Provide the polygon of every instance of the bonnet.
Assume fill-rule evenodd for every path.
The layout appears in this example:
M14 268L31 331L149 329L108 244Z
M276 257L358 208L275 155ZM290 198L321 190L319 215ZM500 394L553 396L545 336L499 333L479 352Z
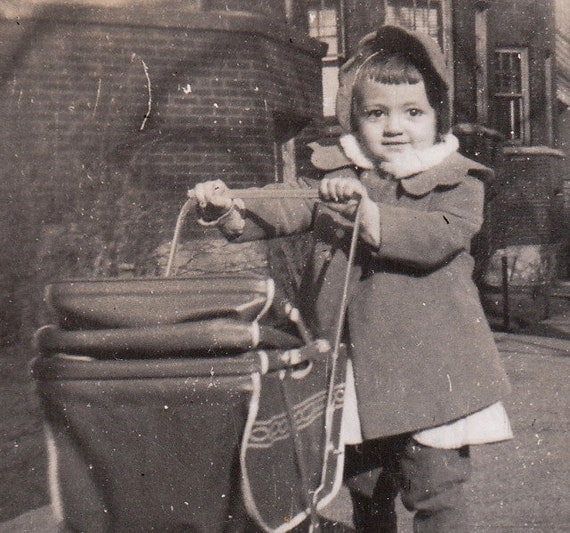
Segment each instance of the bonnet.
M336 116L345 133L352 132L351 118L353 91L353 86L359 72L364 63L374 55L381 52L405 54L426 80L426 88L428 95L433 94L437 100L438 116L438 132L445 133L450 129L449 96L449 83L446 65L438 44L433 38L424 33L409 30L402 27L388 25L382 27L375 32L367 34L358 44L355 53L341 68L339 74L339 87L336 100Z

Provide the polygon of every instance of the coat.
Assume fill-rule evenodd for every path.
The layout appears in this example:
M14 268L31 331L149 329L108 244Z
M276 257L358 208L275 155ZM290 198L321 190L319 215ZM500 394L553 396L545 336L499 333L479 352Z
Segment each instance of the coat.
M353 269L347 313L347 338L354 369L356 390L363 437L369 439L415 431L449 422L493 404L509 392L510 386L479 300L478 291L472 279L474 261L469 252L471 240L482 224L484 185L475 175L486 170L482 166L454 152L434 167L408 178L399 180L382 178L375 170L364 170L358 176L366 186L370 197L380 208L381 244L377 250L361 243ZM302 313L319 336L331 339L340 303L351 233L351 223L322 203L287 199L271 200L246 200L246 225L238 240L248 240L313 230L316 242L301 291L303 296ZM334 171L331 175L356 176L355 168L345 167Z

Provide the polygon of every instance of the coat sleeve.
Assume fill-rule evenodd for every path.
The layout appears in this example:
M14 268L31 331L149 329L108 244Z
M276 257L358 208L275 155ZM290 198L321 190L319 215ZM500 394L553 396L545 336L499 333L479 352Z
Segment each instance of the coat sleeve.
M222 220L218 227L225 237L235 242L240 242L257 240L301 233L308 230L312 225L315 208L315 201L296 198L279 198L277 193L277 198L270 198L248 199L244 201L244 209L241 210L244 221L238 231L235 230L236 224L224 224ZM268 185L262 189L271 189L277 192L281 189L300 188L312 188L316 185L311 180L300 180L294 184L285 184L281 183Z
M483 219L484 188L482 183L475 178L467 177L454 187L435 189L432 194L429 210L421 211L405 207L379 204L380 213L381 241L380 247L372 254L379 259L392 261L427 270L440 266L462 251L469 252L472 238L480 229Z

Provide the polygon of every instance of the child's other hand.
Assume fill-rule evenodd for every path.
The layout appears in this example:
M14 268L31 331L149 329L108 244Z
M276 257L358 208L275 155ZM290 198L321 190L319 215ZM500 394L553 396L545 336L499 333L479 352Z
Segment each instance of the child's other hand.
M357 207L360 201L361 216L360 227L360 235L363 240L374 248L378 248L381 244L380 223L380 213L378 205L371 200L364 185L357 178L324 178L320 184L319 191L322 199L329 202L327 206L347 217L352 218L355 214Z
M347 216L351 216L354 214L359 201L363 201L369 197L365 187L358 179L354 178L339 177L337 178L325 178L320 182L319 191L322 199L329 202L328 207Z
M229 211L232 207L232 200L228 193L229 189L222 180L215 180L199 183L195 186L194 190L198 204L198 209L201 216L204 220L214 220L219 218Z

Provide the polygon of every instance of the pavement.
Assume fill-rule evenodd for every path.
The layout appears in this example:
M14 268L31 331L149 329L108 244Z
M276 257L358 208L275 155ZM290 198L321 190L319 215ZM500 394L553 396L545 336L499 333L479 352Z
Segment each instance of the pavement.
M570 314L570 283L560 283L554 292L550 317L536 325L514 332L496 331L495 338L505 366L513 386L513 394L504 402L512 422L515 439L502 443L472 447L473 476L467 487L472 505L469 521L470 529L475 533L545 533L570 532L570 506L567 501L570 490L569 412ZM0 533L62 533L49 505L28 512L0 525ZM324 515L334 526L326 531L352 531L350 502L346 492L343 488L337 497L324 511ZM399 505L399 531L412 532L411 516Z

